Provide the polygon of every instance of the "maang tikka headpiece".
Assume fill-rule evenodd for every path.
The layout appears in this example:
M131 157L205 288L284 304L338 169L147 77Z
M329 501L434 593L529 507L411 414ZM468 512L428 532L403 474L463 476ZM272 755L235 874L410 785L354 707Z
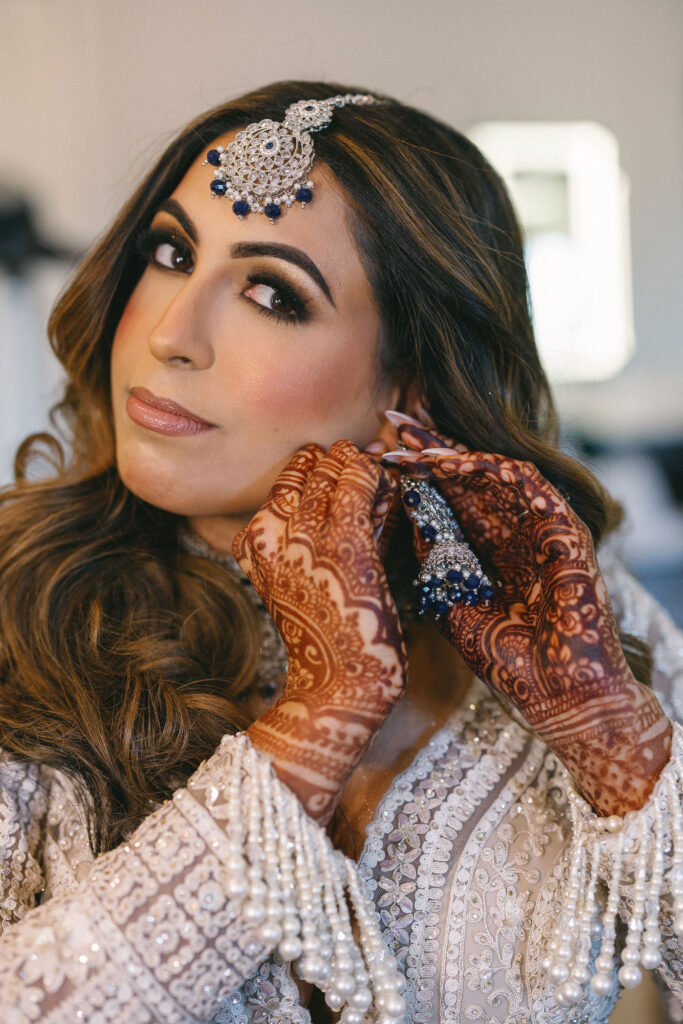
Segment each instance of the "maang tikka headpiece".
M265 213L272 223L281 215L283 206L290 207L297 201L303 207L311 201L314 184L308 177L315 157L311 133L324 129L331 122L335 106L380 104L381 100L366 94L345 94L319 100L303 100L288 106L282 123L267 119L252 123L239 133L226 149L220 146L210 150L204 163L214 166L214 179L209 186L213 197L226 197L233 200L233 211L240 219L250 212Z

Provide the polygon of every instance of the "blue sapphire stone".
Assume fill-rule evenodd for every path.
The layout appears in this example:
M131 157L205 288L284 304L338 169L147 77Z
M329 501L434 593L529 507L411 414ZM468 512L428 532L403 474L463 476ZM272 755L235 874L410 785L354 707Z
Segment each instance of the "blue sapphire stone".
M265 205L264 212L267 217L272 220L278 218L281 214L281 209L279 205L274 203Z
M269 150L273 148L274 146L274 142L272 141L270 141L266 143L264 148Z
M216 149L212 149L207 152L206 159L209 164L216 166L220 166L220 158L221 154Z
M465 587L471 590L477 590L480 584L480 577L474 574L471 574L465 579L464 584Z
M447 596L449 601L453 604L458 603L462 601L463 595L461 591L457 587L453 587L448 590Z
M227 190L227 186L225 182L219 179L214 179L211 183L210 188L213 193L217 195L221 196L225 194Z
M421 528L421 534L424 540L431 541L435 538L437 534L437 530L433 525L427 524Z
M444 582L442 578L437 576L432 576L429 582L432 588L435 589L441 586Z
M450 606L446 602L442 601L437 601L435 606L435 610L438 615L441 615L448 611Z
M432 591L432 587L428 583L418 584L417 591L419 595L425 594L426 595L431 595Z
M407 491L406 491L403 497L404 504L409 507L417 507L420 503L421 497L418 491L412 489Z
M494 591L492 587L488 584L483 584L479 587L478 594L481 600L487 601L492 599L494 595Z
M234 202L232 207L233 211L236 215L241 217L247 215L250 211L249 205L246 201L242 200L238 200Z
M296 200L301 203L309 203L312 199L312 191L307 188L303 187L298 189L295 195Z
M421 610L425 610L431 607L433 603L433 599L426 594L422 594L418 599L418 608Z
M449 582L454 583L460 583L463 579L463 574L460 570L454 569L449 569L446 574L446 578Z
M476 606L479 602L479 598L477 594L472 591L468 591L464 596L464 604L471 606Z

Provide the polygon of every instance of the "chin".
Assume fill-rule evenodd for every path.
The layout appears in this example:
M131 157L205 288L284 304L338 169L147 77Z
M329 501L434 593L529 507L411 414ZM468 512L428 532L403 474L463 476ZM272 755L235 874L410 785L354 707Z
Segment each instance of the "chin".
M127 488L140 499L151 505L178 516L187 517L228 517L250 518L265 501L276 475L270 471L259 479L251 480L238 490L230 492L220 488L220 481L215 480L221 471L203 474L197 479L196 466L190 477L178 472L176 468L147 461L127 458L123 455L117 458L117 467L122 481Z

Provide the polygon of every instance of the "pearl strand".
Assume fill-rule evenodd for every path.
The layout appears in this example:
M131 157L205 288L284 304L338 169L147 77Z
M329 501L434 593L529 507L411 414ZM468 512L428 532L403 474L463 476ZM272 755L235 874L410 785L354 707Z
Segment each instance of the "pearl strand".
M406 981L399 971L395 959L385 944L379 929L379 921L373 905L366 893L362 890L356 866L346 859L347 884L355 917L358 923L362 950L375 993L375 1005L380 1012L376 1024L400 1024L404 1017L407 1009L406 1002L401 993L406 989Z
M276 948L283 961L294 961L299 977L317 985L325 993L330 1009L343 1009L341 1024L361 1024L374 999L376 1024L399 1024L407 1009L401 994L406 984L380 934L376 910L362 889L356 866L333 847L325 832L307 815L293 793L278 780L269 761L256 751L244 733L223 740L223 745L231 748L230 768L216 792L225 792L226 854L223 866L223 881L227 897L242 904L243 919L256 929L255 936L266 950ZM354 939L345 886L359 927L360 945Z
M228 823L227 834L227 858L223 866L224 874L223 882L225 891L229 898L240 900L246 895L245 873L247 866L243 853L244 847L244 834L240 811L241 781L243 756L245 752L245 743L242 736L235 737L230 774L225 786L227 791L226 810Z
M673 929L678 938L683 938L683 813L681 809L680 795L683 790L683 758L677 765L677 772L678 778L669 780L670 801L672 808L672 817L673 821L672 836L673 852L671 872L671 885L673 900Z
M246 849L249 862L246 871L248 897L243 907L243 912L248 921L255 926L261 926L266 918L266 899L268 891L263 874L263 855L261 843L262 829L261 801L256 781L254 751L249 749L248 758L245 764L246 774L244 782L247 821L246 828Z
M573 844L570 857L569 876L562 908L553 931L549 946L550 954L544 964L550 979L557 987L555 991L555 999L558 1005L565 1006L574 1005L583 996L583 988L574 978L570 979L570 965L575 937L578 941L578 930L577 907L585 858L585 851L582 842ZM572 803L570 807L574 830L578 830L578 807Z
M285 814L284 801L275 801L278 836L278 856L280 872L282 909L282 926L283 936L278 946L278 952L283 960L290 962L298 958L303 950L301 934L301 927L296 905L296 888L292 852L295 847L295 843L290 834L290 825L294 823Z
M567 775L567 790L573 830L568 872L561 913L541 964L555 988L555 999L560 1006L573 1005L583 996L583 986L590 977L589 968L591 937L602 933L602 944L589 985L597 995L606 996L612 994L616 931L615 924L621 889L626 883L622 875L623 856L636 846L629 927L617 977L622 987L635 987L643 977L640 967L650 970L658 967L662 960L659 909L669 830L671 835L671 867L669 877L673 900L673 930L679 937L683 936L683 730L680 725L674 725L672 756L643 809L620 816L599 817L575 790ZM597 883L599 876L608 879L608 897L601 926L595 919ZM581 906L581 893L588 864L591 874Z
M310 832L315 828L311 819L302 814L300 822L300 838L307 880L307 892L308 920L303 942L304 958L300 962L299 974L306 980L317 984L321 990L325 992L331 971L331 948L329 931L329 925L326 919L322 898L323 882L323 866L315 857L315 846ZM307 953L312 959L315 966L313 970Z
M634 898L625 945L621 953L622 966L618 972L619 982L626 988L634 988L642 979L642 973L637 965L640 960L640 950L645 904L647 869L650 850L648 820L643 816L640 821L639 840L639 852L636 865L633 890Z
M616 934L615 921L618 908L619 896L619 885L621 878L621 867L623 852L623 833L619 832L614 857L614 862L609 886L607 903L603 918L602 942L599 954L595 962L596 972L590 981L591 989L598 995L607 995L612 992L613 984L611 974L614 964L613 960Z
M266 904L266 920L258 932L265 946L278 946L283 937L282 921L283 917L283 906L281 898L281 884L277 842L278 835L275 826L273 809L275 805L274 795L272 791L270 766L265 759L260 759L257 768L257 780L261 783L263 818L263 858L264 878L267 889Z
M663 818L661 804L658 799L654 805L654 854L650 881L645 902L646 915L644 921L643 945L640 957L640 964L647 969L655 969L661 962L661 954L659 950L661 942L658 911L664 864L663 847Z

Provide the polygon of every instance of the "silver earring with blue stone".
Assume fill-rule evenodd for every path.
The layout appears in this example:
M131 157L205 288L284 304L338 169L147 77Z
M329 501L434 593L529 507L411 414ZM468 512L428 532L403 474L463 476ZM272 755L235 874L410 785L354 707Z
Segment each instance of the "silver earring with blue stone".
M433 545L421 565L418 578L414 581L417 595L418 612L432 611L437 619L459 603L470 606L489 605L494 595L494 590L478 559L465 540L463 533L445 499L435 487L424 479L411 479L402 473L401 480L402 500L409 518L415 523L423 540Z

